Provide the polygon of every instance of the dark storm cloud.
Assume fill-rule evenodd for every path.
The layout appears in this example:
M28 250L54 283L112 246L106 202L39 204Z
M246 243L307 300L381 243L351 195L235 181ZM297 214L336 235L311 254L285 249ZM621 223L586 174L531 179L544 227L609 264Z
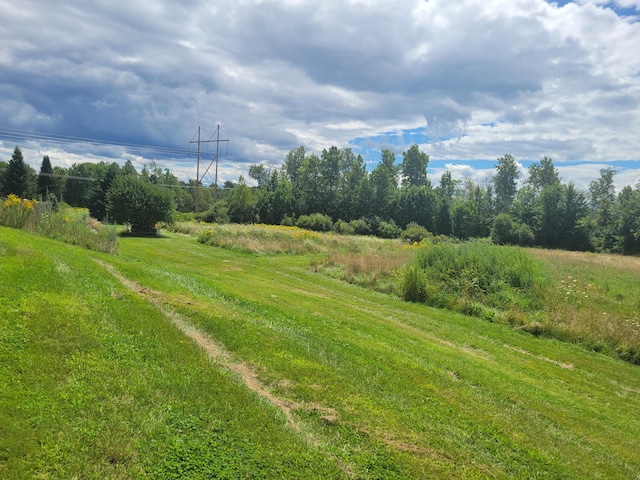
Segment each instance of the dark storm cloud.
M595 2L568 3L560 6L537 0L515 0L511 2L463 1L339 1L309 2L290 0L252 1L237 0L172 2L131 0L126 2L65 0L56 2L0 0L4 28L0 32L0 113L4 126L114 141L185 148L199 125L210 135L220 122L230 140L228 160L241 174L251 162L280 163L288 150L302 144L314 149L347 145L350 140L421 128L432 141L420 146L444 159L494 158L508 151L519 157L537 158L551 152L560 159L637 159L640 146L636 133L640 127L640 76L640 25ZM612 6L631 8L636 2L626 0ZM193 159L175 159L171 165L189 164ZM394 144L399 152L406 146Z

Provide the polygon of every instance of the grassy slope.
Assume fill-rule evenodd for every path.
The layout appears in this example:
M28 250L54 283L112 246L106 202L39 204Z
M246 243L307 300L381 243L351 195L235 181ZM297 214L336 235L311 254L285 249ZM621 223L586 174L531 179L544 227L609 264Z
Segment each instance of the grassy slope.
M0 385L0 476L19 477L38 472L63 477L71 475L125 477L146 473L168 476L180 468L203 473L219 467L228 476L294 476L386 478L636 478L640 473L640 420L640 371L638 367L552 340L538 338L498 325L417 305L320 276L307 269L309 257L257 257L199 245L191 238L175 235L165 239L123 239L118 257L86 252L4 229L0 231L0 323L0 375L11 380ZM227 347L237 360L248 363L271 393L298 406L293 413L300 430L289 427L282 412L251 392L228 370L211 362L142 298L125 290L106 270L89 260L93 254L115 266L121 274L156 292L166 308L180 313Z

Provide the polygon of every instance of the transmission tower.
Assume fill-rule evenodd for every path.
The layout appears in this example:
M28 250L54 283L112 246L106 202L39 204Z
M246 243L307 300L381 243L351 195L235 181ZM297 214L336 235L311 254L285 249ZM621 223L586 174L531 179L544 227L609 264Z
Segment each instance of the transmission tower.
M220 143L230 141L227 139L220 139L220 132L221 128L218 123L216 130L208 140L201 140L201 129L199 126L197 132L189 143L191 144L196 143L197 145L197 167L195 193L195 212L198 213L199 209L199 202L198 189L199 185L209 171L215 161L215 176L214 203L217 199L218 181L218 169L219 147ZM215 157L209 164L201 177L200 174L201 147L201 143L216 143ZM193 139L197 136L197 140ZM212 139L215 135L216 139Z

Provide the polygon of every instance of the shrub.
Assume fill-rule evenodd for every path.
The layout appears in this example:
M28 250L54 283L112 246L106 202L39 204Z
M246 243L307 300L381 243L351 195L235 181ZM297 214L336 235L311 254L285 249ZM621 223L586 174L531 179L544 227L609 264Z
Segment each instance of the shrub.
M490 235L493 242L499 245L514 244L514 234L516 227L515 223L509 214L501 213L495 217L492 230Z
M296 224L296 220L293 216L287 215L282 219L281 224L283 226L295 226Z
M534 242L534 235L529 226L514 221L510 215L505 213L501 213L495 217L490 236L494 243L500 245L510 245L531 246Z
M364 218L358 218L360 219L355 219L349 222L349 225L353 228L355 235L370 235L372 231L371 232L371 227L368 221Z
M198 220L200 220L209 223L230 223L229 209L226 201L220 200L212 205L208 210L197 216Z
M297 225L298 227L310 230L317 231L326 232L331 230L333 226L333 221L328 215L319 213L315 213L310 215L303 215L298 218Z
M377 229L377 235L383 238L398 238L401 233L401 229L398 227L393 219L387 221L379 221Z
M333 230L337 233L345 235L352 235L356 232L353 226L343 220L339 219L341 220L336 221L333 227Z
M431 235L428 230L424 227L414 222L410 222L407 226L404 231L401 232L400 237L404 242L409 243L420 243L423 239L431 237Z
M427 300L426 287L426 280L423 271L415 265L411 265L405 269L402 284L402 298L406 301L423 303Z

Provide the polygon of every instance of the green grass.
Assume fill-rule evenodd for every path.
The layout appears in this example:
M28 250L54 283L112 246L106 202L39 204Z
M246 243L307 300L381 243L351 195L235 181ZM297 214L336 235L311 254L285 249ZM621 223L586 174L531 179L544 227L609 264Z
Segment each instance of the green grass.
M0 478L143 478L533 478L637 478L640 474L639 427L640 381L639 367L553 339L539 338L506 326L416 304L324 276L307 267L314 255L256 255L200 244L190 236L167 234L165 238L122 238L117 257L87 251L0 227L0 339L0 373L5 382L0 383ZM170 315L178 315L224 346L230 358L225 362L212 360L170 322ZM96 256L137 287L129 290L106 268L91 260ZM290 409L290 419L278 405L247 387L256 385ZM242 377L238 365L251 375Z

